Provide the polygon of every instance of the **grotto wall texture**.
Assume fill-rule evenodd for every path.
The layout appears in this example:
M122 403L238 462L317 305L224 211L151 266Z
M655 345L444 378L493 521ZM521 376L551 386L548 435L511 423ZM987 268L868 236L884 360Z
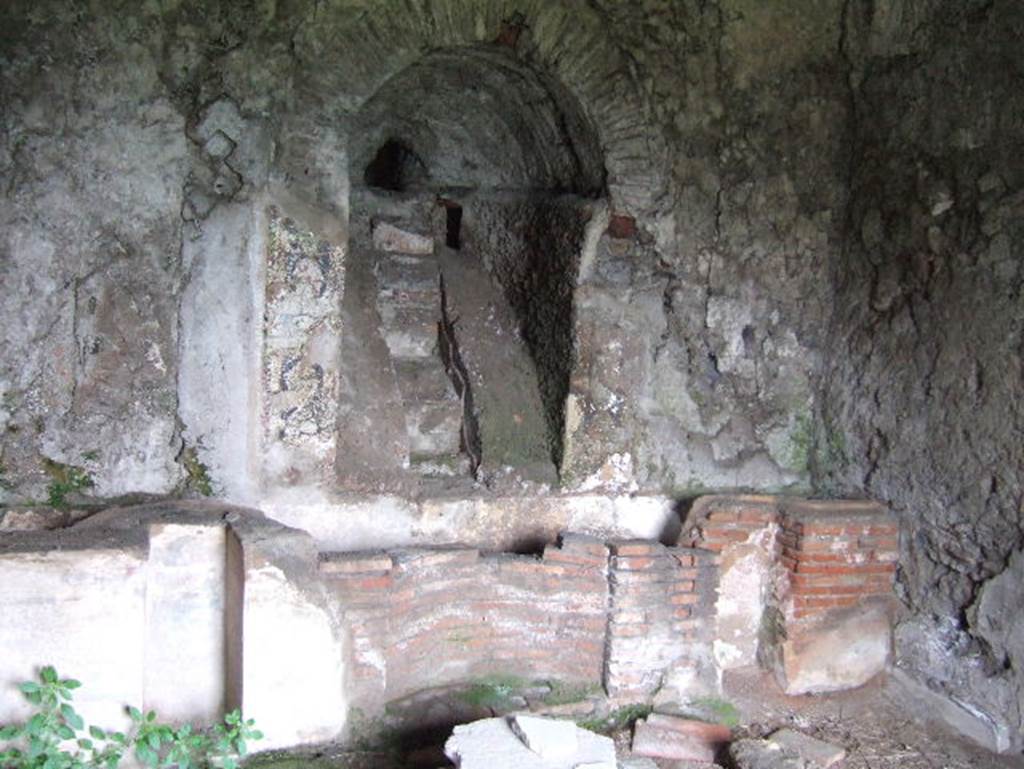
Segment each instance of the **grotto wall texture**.
M576 351L593 370L613 371L576 404L588 426L579 442L607 444L577 470L584 479L614 454L627 488L695 494L700 488L805 488L814 384L831 297L828 267L838 252L847 159L848 93L842 79L839 3L808 3L769 14L743 5L443 1L412 4L280 2L75 5L61 2L5 4L2 131L4 296L3 407L5 501L45 500L54 475L79 467L98 499L212 486L221 495L256 502L263 474L279 479L280 455L264 458L259 418L263 254L268 240L267 209L286 194L316 210L344 255L352 153L364 152L357 130L368 99L427 50L486 46L503 34L502 51L543 74L570 124L588 121L596 131L612 213L637 217L639 233L595 270L599 284L576 301L584 316L592 310L602 321ZM494 53L469 52L455 63L464 74ZM536 168L556 179L565 163L553 155ZM474 113L452 100L472 134ZM582 167L592 167L593 148L581 147ZM580 187L592 188L593 171L585 172ZM210 395L218 391L237 393L229 402Z
M1022 719L1021 549L1022 162L1021 5L1010 0L643 0L413 0L278 0L73 3L69 0L8 0L0 18L0 504L81 502L200 493L272 509L275 495L318 500L331 496L348 451L368 444L343 393L372 388L374 351L360 344L355 288L366 276L341 270L349 256L351 195L390 104L415 109L418 78L444 75L441 101L423 106L434 130L417 133L439 184L455 184L460 141L481 185L594 196L574 292L565 439L575 461L561 469L569 490L692 497L706 490L783 490L871 496L893 506L902 523L899 586L907 611L898 636L899 665L1019 741ZM344 296L312 317L288 309L325 285ZM526 78L526 101L492 99L495 83ZM504 123L515 143L503 159L489 130ZM471 99L458 99L458 81L481 86ZM292 250L271 237L278 225Z
M1024 59L1017 43L1024 28L1024 10L1018 2L881 4L872 18L852 13L847 22L855 139L848 240L836 268L837 294L822 400L818 461L819 483L824 491L858 490L889 503L901 519L903 535L898 585L909 613L897 634L898 667L937 690L952 696L990 727L993 743L1020 745L1024 696L1024 641L1020 621L1020 567L1024 542L1024 410L1022 406L1024 339L1024 162L1024 93L1020 90Z

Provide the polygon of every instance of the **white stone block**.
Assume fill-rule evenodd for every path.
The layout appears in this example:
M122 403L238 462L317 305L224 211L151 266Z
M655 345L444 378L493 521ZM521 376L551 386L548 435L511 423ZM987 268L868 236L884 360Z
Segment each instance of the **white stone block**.
M457 726L445 746L445 753L459 769L579 769L592 765L613 769L617 766L614 744L610 738L595 734L572 725L576 732L577 748L575 752L560 758L546 758L531 750L517 736L507 719L493 718Z
M374 222L372 236L374 248L382 251L415 255L428 255L434 252L434 242L432 237L403 230L387 222Z
M578 750L577 727L573 722L531 716L521 715L512 717L511 725L514 732L527 747L545 759L555 760L562 759L574 754Z
M150 547L146 586L146 653L144 702L146 709L155 709L164 720L211 724L221 718L224 701L225 659L225 528L220 525L209 526L157 524L150 527Z

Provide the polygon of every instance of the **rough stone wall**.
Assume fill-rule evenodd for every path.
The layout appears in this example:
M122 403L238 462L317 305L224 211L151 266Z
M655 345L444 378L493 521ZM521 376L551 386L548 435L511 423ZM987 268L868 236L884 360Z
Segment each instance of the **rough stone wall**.
M176 483L176 299L184 275L180 261L180 212L187 166L185 121L162 85L153 52L159 37L143 26L132 29L125 19L93 18L73 4L32 8L5 5L0 92L0 174L3 202L0 206L0 263L3 277L0 370L0 423L4 477L39 499L50 480L44 458L88 472L99 495L115 496L129 492L168 493Z
M1024 370L1024 301L1022 295L1024 252L1024 93L1022 89L1024 10L1019 2L885 2L872 14L852 12L848 23L856 140L847 248L836 267L837 293L816 455L819 486L833 493L863 492L890 505L899 516L903 535L897 587L909 611L897 633L898 666L936 690L954 697L995 729L1009 730L1019 744L1024 718L1024 639L1018 619L1023 595L1018 570L1024 541Z
M841 28L838 3L802 3L772 10L744 2L591 3L488 0L425 0L407 7L388 2L198 3L81 6L53 0L5 4L0 163L3 169L4 344L1 377L5 500L44 499L53 479L42 459L82 468L100 498L138 492L164 494L186 485L206 487L198 461L222 474L247 472L245 463L223 459L255 450L252 441L218 439L224 425L195 423L205 401L184 385L189 406L180 414L182 360L190 383L224 381L233 390L245 389L258 339L219 348L213 340L217 326L249 333L260 310L253 260L261 247L260 217L247 214L270 183L343 222L347 214L349 151L360 108L387 79L420 58L422 49L516 41L512 53L548 77L548 99L563 100L573 122L593 126L600 141L612 208L637 218L639 232L624 285L611 281L591 303L610 332L590 340L604 346L611 331L631 339L612 398L629 399L621 423L587 433L587 440L605 440L637 488L685 493L708 487L775 487L806 484L806 435L829 291L826 266L834 254L845 170L847 103L838 44ZM253 485L213 476L213 491L237 497ZM227 308L203 322L209 304L231 296ZM525 20L516 37L505 24L518 13ZM233 431L245 414L231 413Z
M211 345L220 324L248 333L261 308L245 298L258 239L249 213L270 182L344 222L348 206L348 150L357 112L387 79L431 49L509 39L504 21L523 14L515 51L561 84L599 134L613 214L634 215L639 229L627 246L606 242L598 248L597 283L583 295L578 348L607 392L602 407L626 395L622 413L583 435L598 455L604 444L633 487L689 495L703 489L807 486L812 463L820 491L869 494L892 505L903 519L901 590L911 613L898 634L903 667L1015 730L1022 726L1021 630L1004 617L1021 595L1014 587L1024 541L1021 490L1021 136L1021 5L1010 0L801 0L790 2L460 0L133 4L14 0L4 5L0 36L0 326L0 501L39 501L77 489L104 499L132 493L165 494L204 483L200 463L218 425L203 433L182 403L182 369L239 392L246 384L237 344ZM253 445L239 439L224 450L244 457ZM214 476L213 490L231 492L232 479ZM230 294L229 314L211 311ZM197 316L208 333L191 334Z
M637 467L645 482L692 494L711 488L762 488L807 486L807 453L824 328L830 311L829 266L838 251L844 215L848 104L839 45L842 32L842 3L807 1L779 4L726 0L718 3L670 2L647 4L645 19L631 18L632 4L600 3L622 44L630 51L649 90L652 121L665 137L672 198L670 213L657 234L657 277L646 292L633 291L633 307L651 307L656 323L643 373Z

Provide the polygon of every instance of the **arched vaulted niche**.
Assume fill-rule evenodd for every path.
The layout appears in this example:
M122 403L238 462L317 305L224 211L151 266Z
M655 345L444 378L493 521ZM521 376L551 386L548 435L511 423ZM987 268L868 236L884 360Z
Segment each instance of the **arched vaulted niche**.
M562 458L566 403L573 366L573 299L585 227L593 215L594 203L605 194L605 169L596 130L572 94L542 71L519 60L506 46L479 45L433 51L391 78L363 105L354 122L349 174L352 179L350 285L347 310L370 337L380 336L373 368L381 373L372 391L389 403L375 426L394 456L403 458L397 476L510 478L555 483ZM350 453L344 452L338 472L345 481Z
M421 487L424 478L504 477L556 484L565 465L572 421L577 457L585 444L598 447L572 470L581 479L626 456L630 439L620 415L605 405L625 403L629 394L599 373L635 369L614 337L623 333L609 314L582 318L578 298L584 290L592 303L622 302L621 287L594 284L593 254L605 240L609 211L651 230L663 195L662 150L634 80L630 61L607 37L605 19L588 3L506 2L502 0L416 0L410 3L369 2L361 15L321 6L314 24L303 25L296 33L298 127L309 135L344 137L347 154L348 224L335 442L320 454L333 457L339 489L401 492ZM585 242L590 250L588 279L579 274ZM592 387L599 387L604 403L587 402Z
M384 83L360 111L355 123L351 176L357 183L396 191L457 189L567 192L592 197L604 193L605 169L596 129L571 93L543 72L517 59L507 48L487 44L431 52Z

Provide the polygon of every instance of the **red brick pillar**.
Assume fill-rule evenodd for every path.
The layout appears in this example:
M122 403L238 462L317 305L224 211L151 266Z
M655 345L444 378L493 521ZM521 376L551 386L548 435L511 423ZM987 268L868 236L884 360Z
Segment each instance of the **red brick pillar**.
M886 668L890 654L892 615L895 601L892 586L898 558L898 526L888 509L869 501L813 501L794 499L782 503L780 542L783 570L778 591L778 605L769 624L771 647L765 657L783 688L790 694L834 691L859 686Z

